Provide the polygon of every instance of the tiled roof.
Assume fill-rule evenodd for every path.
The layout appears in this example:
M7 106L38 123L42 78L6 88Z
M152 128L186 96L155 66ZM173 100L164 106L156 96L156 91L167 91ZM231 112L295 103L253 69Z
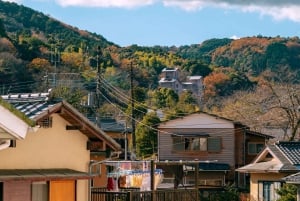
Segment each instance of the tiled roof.
M254 162L240 168L238 168L238 171L245 172L296 172L300 170L300 142L278 142L275 144L268 144L266 147L257 158ZM273 160L261 160L266 153L270 153L274 158Z
M300 182L300 173L295 173L297 174L293 174L283 178L281 179L288 183L297 184L299 184Z
M293 165L299 165L300 163L300 142L280 142L276 144L276 145L281 152L290 160Z
M105 119L101 119L100 122L100 128L105 131L120 132L125 132L125 125L119 122L118 122L114 119L109 118L109 119L107 118ZM128 132L128 129L127 130Z
M16 109L25 114L28 118L33 119L43 112L54 106L57 102L52 102L48 101L48 99L49 93L26 93L28 94L23 94L5 95L1 95L2 99L14 106Z

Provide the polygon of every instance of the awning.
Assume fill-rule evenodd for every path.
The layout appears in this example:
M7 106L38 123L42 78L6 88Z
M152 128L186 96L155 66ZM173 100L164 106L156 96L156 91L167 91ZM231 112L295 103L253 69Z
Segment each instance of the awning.
M230 169L230 165L225 163L208 162L201 162L197 164L199 165L199 171L229 171ZM194 171L194 167L196 166L192 166L188 164L185 167L186 170Z
M204 162L200 162L199 165L199 170L206 171L229 171L230 169L230 165L225 163L213 163L209 162L209 163Z
M37 180L41 181L56 180L66 180L70 179L74 180L83 179L90 179L92 176L85 172L82 172L70 169L0 169L0 181L7 181L28 180Z
M209 134L207 133L198 133L194 134L188 133L189 134L184 134L180 133L182 134L172 134L172 137L209 137Z

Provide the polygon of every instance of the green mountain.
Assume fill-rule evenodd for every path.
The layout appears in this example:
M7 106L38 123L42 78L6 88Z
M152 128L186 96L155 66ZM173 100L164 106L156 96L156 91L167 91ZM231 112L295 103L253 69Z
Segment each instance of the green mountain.
M232 94L236 90L250 89L260 76L266 72L271 72L278 77L282 73L287 71L294 75L293 82L299 80L300 46L300 41L298 37L289 38L256 36L243 38L236 40L226 38L222 39L211 39L198 44L175 47L156 46L152 47L145 47L134 45L127 47L120 47L112 42L108 41L101 35L84 31L66 24L33 9L14 3L0 1L0 93L36 91L46 87L46 81L52 83L55 73L74 73L79 75L80 82L89 90L95 90L97 67L101 68L101 73L107 81L125 91L129 90L130 84L128 77L130 70L130 65L134 67L134 83L145 90L158 88L158 81L161 70L166 67L178 67L186 75L201 75L205 77L212 77L212 80L216 80L213 76L221 72L228 77L226 82L214 83L216 92L222 90L218 95L224 96Z

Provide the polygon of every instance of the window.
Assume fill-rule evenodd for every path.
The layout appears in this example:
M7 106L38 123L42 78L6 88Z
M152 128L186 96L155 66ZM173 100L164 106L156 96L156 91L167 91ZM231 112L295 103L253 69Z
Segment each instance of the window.
M52 126L52 117L47 117L38 122L38 126L39 125L43 128L51 128Z
M279 196L275 191L281 187L281 182L269 181L259 181L259 200L266 201L271 201L276 200L280 197Z
M48 201L48 196L49 198L48 193L49 189L48 188L48 183L46 182L33 182L32 185L32 201Z
M3 182L0 182L0 201L3 201Z
M206 137L198 136L200 137L195 136L193 137L189 137L179 136L181 137L175 136L177 137L173 137L173 150L178 151L202 151L217 152L221 151L221 138L217 137Z
M257 154L264 148L264 144L262 143L257 143L249 142L248 145L248 154Z

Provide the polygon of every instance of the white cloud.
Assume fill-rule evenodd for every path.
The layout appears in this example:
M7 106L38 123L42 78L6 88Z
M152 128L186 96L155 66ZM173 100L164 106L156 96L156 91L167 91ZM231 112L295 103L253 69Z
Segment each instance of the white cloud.
M157 0L56 0L57 3L62 6L76 6L95 7L109 7L132 8L136 7L147 6L152 4Z
M276 20L284 20L286 19L297 22L300 22L300 5L288 5L290 6L275 7L277 6L269 7L263 7L253 6L245 7L244 6L243 11L248 12L258 12L262 15L266 15L271 16Z
M277 20L289 20L293 21L300 22L300 0L247 0L53 0L58 4L62 6L73 6L96 7L108 7L127 8L131 8L147 6L155 4L162 4L167 7L177 7L184 10L189 11L196 11L203 8L208 7L217 7L226 9L231 10L237 10L245 12L255 12L264 15L270 16ZM8 1L13 1L17 2L22 0L5 0Z
M193 10L197 10L201 9L205 7L217 7L236 10L241 10L245 12L256 12L262 15L267 15L272 17L277 20L282 20L286 19L298 22L300 22L300 1L298 0L253 0L249 1L243 0L208 0L210 1L204 0L162 0L165 6L176 6L188 11Z
M230 39L236 40L241 38L235 35L231 36Z

